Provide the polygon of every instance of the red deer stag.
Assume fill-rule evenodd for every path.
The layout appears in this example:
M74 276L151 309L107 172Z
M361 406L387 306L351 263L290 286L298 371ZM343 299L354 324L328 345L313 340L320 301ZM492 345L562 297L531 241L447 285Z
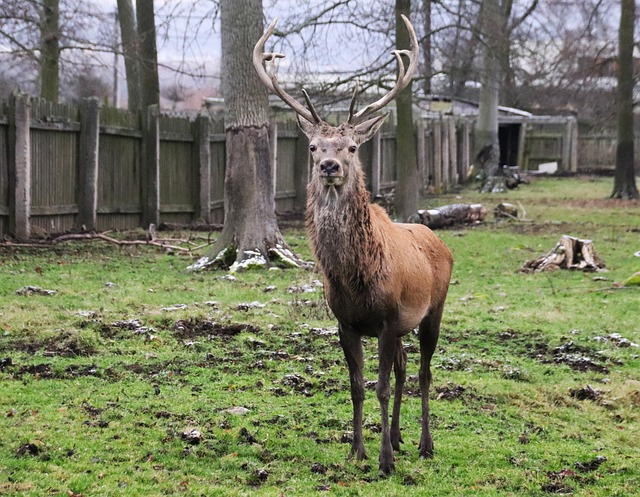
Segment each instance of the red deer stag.
M347 122L335 127L322 120L314 108L307 93L303 90L307 108L281 89L273 69L268 74L263 64L284 55L276 53L264 53L265 44L275 28L275 19L254 47L253 61L262 82L297 113L299 125L309 139L313 166L307 192L308 196L306 222L316 260L324 275L326 299L339 324L339 336L349 370L353 411L354 433L351 454L359 460L366 458L362 430L364 390L362 336L377 337L379 364L376 391L381 410L382 442L379 459L379 470L387 474L394 469L393 450L399 450L401 436L399 420L402 392L406 374L406 353L400 339L418 326L421 358L419 377L422 400L422 430L419 449L421 457L433 457L433 443L429 428L429 407L428 392L431 380L430 362L438 340L440 324L452 268L452 256L445 244L429 229L423 225L394 223L380 206L371 204L357 152L360 145L372 137L388 115L369 117L384 107L409 83L418 61L418 43L411 22L402 16L411 37L411 51L393 51L398 63L398 77L394 88L382 98L355 113L356 87ZM395 373L395 386L392 419L389 427L390 372L393 366ZM405 69L401 55L409 56L409 66Z

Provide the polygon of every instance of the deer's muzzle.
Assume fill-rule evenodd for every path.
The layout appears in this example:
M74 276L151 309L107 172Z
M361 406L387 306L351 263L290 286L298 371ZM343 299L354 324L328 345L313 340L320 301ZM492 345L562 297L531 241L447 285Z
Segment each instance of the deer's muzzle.
M342 184L344 178L341 165L338 161L330 159L325 159L319 164L320 170L320 176L325 184L325 185L330 186L338 186Z

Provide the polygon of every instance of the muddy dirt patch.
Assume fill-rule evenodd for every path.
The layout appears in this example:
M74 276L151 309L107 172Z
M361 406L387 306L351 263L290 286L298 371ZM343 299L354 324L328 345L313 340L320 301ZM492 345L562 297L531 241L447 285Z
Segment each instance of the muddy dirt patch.
M191 318L186 320L179 320L175 322L173 329L176 338L184 340L191 340L204 337L210 340L216 338L230 339L243 332L256 333L260 331L259 327L246 323L219 323L211 321L195 319Z

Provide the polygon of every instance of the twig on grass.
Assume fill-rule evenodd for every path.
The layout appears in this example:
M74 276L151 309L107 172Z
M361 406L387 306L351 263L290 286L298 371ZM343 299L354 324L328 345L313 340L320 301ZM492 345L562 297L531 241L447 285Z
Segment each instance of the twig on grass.
M27 247L31 248L52 246L57 244L71 241L86 240L100 240L120 246L146 245L188 253L198 250L210 244L207 243L193 247L182 247L173 243L193 243L188 241L168 239L160 239L150 238L146 240L120 240L107 235L108 231L100 233L82 233L64 234L50 240L34 243L21 243L5 242L0 245L15 247Z

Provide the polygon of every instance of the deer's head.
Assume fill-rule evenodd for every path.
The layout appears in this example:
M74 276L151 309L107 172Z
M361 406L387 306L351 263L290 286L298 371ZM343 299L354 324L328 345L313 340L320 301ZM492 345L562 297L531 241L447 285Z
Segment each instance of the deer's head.
M299 126L309 139L310 143L309 148L313 159L312 180L318 180L326 187L341 187L362 170L357 155L359 146L368 140L378 131L388 114L371 116L387 105L401 91L408 85L418 63L419 48L415 32L409 20L401 15L411 38L411 50L393 50L398 66L398 76L394 87L385 95L358 112L355 110L358 93L357 84L352 98L347 121L337 126L333 126L322 120L313 105L306 90L302 90L306 107L283 90L277 80L273 62L278 58L285 57L280 53L264 53L265 43L274 31L277 19L273 20L253 49L253 63L262 82L283 101L296 112ZM408 56L409 63L406 69L401 55ZM271 62L269 74L265 69L264 62Z

